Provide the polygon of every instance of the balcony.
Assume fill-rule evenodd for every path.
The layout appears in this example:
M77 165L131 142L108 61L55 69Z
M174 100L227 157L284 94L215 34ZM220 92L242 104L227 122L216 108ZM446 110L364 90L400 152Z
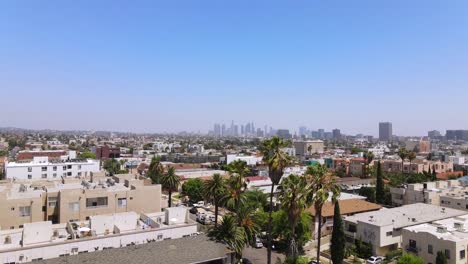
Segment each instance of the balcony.
M348 237L354 239L356 238L356 233L345 230L344 232L346 237Z
M406 248L405 248L407 252L413 253L413 254L417 255L420 250L420 249L416 247L406 246Z

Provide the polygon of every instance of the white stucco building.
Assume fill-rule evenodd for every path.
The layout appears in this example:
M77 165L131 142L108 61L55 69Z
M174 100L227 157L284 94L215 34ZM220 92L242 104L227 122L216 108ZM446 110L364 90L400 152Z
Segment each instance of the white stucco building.
M29 180L48 179L72 177L88 177L92 173L100 171L100 163L98 160L86 159L51 160L47 157L34 157L32 161L25 161L9 162L5 165L6 179L17 180Z

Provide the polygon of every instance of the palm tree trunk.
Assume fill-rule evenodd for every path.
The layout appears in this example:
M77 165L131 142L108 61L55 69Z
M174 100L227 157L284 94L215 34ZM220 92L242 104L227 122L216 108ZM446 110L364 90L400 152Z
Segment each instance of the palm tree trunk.
M291 257L294 259L297 257L298 253L297 245L295 239L295 229L297 225L297 220L295 219L291 221L291 236L289 252L289 257Z
M171 202L172 191L169 190L169 196L168 203L168 207L171 207L171 204L172 200Z
M218 203L216 198L214 202L215 208L215 228L217 228L218 222Z
M318 221L319 219L318 229L317 246L317 261L321 260L320 259L320 255L321 237L322 219L322 211L321 213L322 207L320 207L317 213Z
M271 234L272 230L272 219L273 203L274 185L273 180L272 183L270 195L269 214L268 226L267 233L267 264L271 264L272 242L272 238Z

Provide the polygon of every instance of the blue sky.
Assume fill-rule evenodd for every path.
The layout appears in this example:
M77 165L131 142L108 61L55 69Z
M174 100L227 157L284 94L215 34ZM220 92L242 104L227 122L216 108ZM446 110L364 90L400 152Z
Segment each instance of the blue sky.
M142 132L167 132L184 130L207 131L216 122L242 122L253 121L259 126L296 129L299 125L326 129L341 128L344 133L358 133L377 134L379 121L393 121L394 133L401 135L422 135L433 129L468 128L467 104L468 100L468 1L401 0L383 1L333 1L53 1L1 1L0 6L0 88L3 111L0 126L61 129L97 129Z

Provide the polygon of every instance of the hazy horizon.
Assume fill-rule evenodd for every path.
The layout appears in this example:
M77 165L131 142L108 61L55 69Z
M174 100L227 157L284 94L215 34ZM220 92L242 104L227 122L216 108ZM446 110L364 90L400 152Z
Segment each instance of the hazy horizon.
M393 122L393 134L405 136L425 136L429 130L468 129L468 118L465 105L468 98L468 30L468 1L380 1L362 0L350 2L264 2L238 1L229 3L216 1L180 2L137 1L130 3L110 1L48 2L0 2L0 87L3 110L0 127L69 130L99 130L129 132L152 132L207 131L213 129L214 123L251 122L262 129L265 125L297 131L299 126L328 130L339 128L345 134L363 133L377 136L379 121Z

